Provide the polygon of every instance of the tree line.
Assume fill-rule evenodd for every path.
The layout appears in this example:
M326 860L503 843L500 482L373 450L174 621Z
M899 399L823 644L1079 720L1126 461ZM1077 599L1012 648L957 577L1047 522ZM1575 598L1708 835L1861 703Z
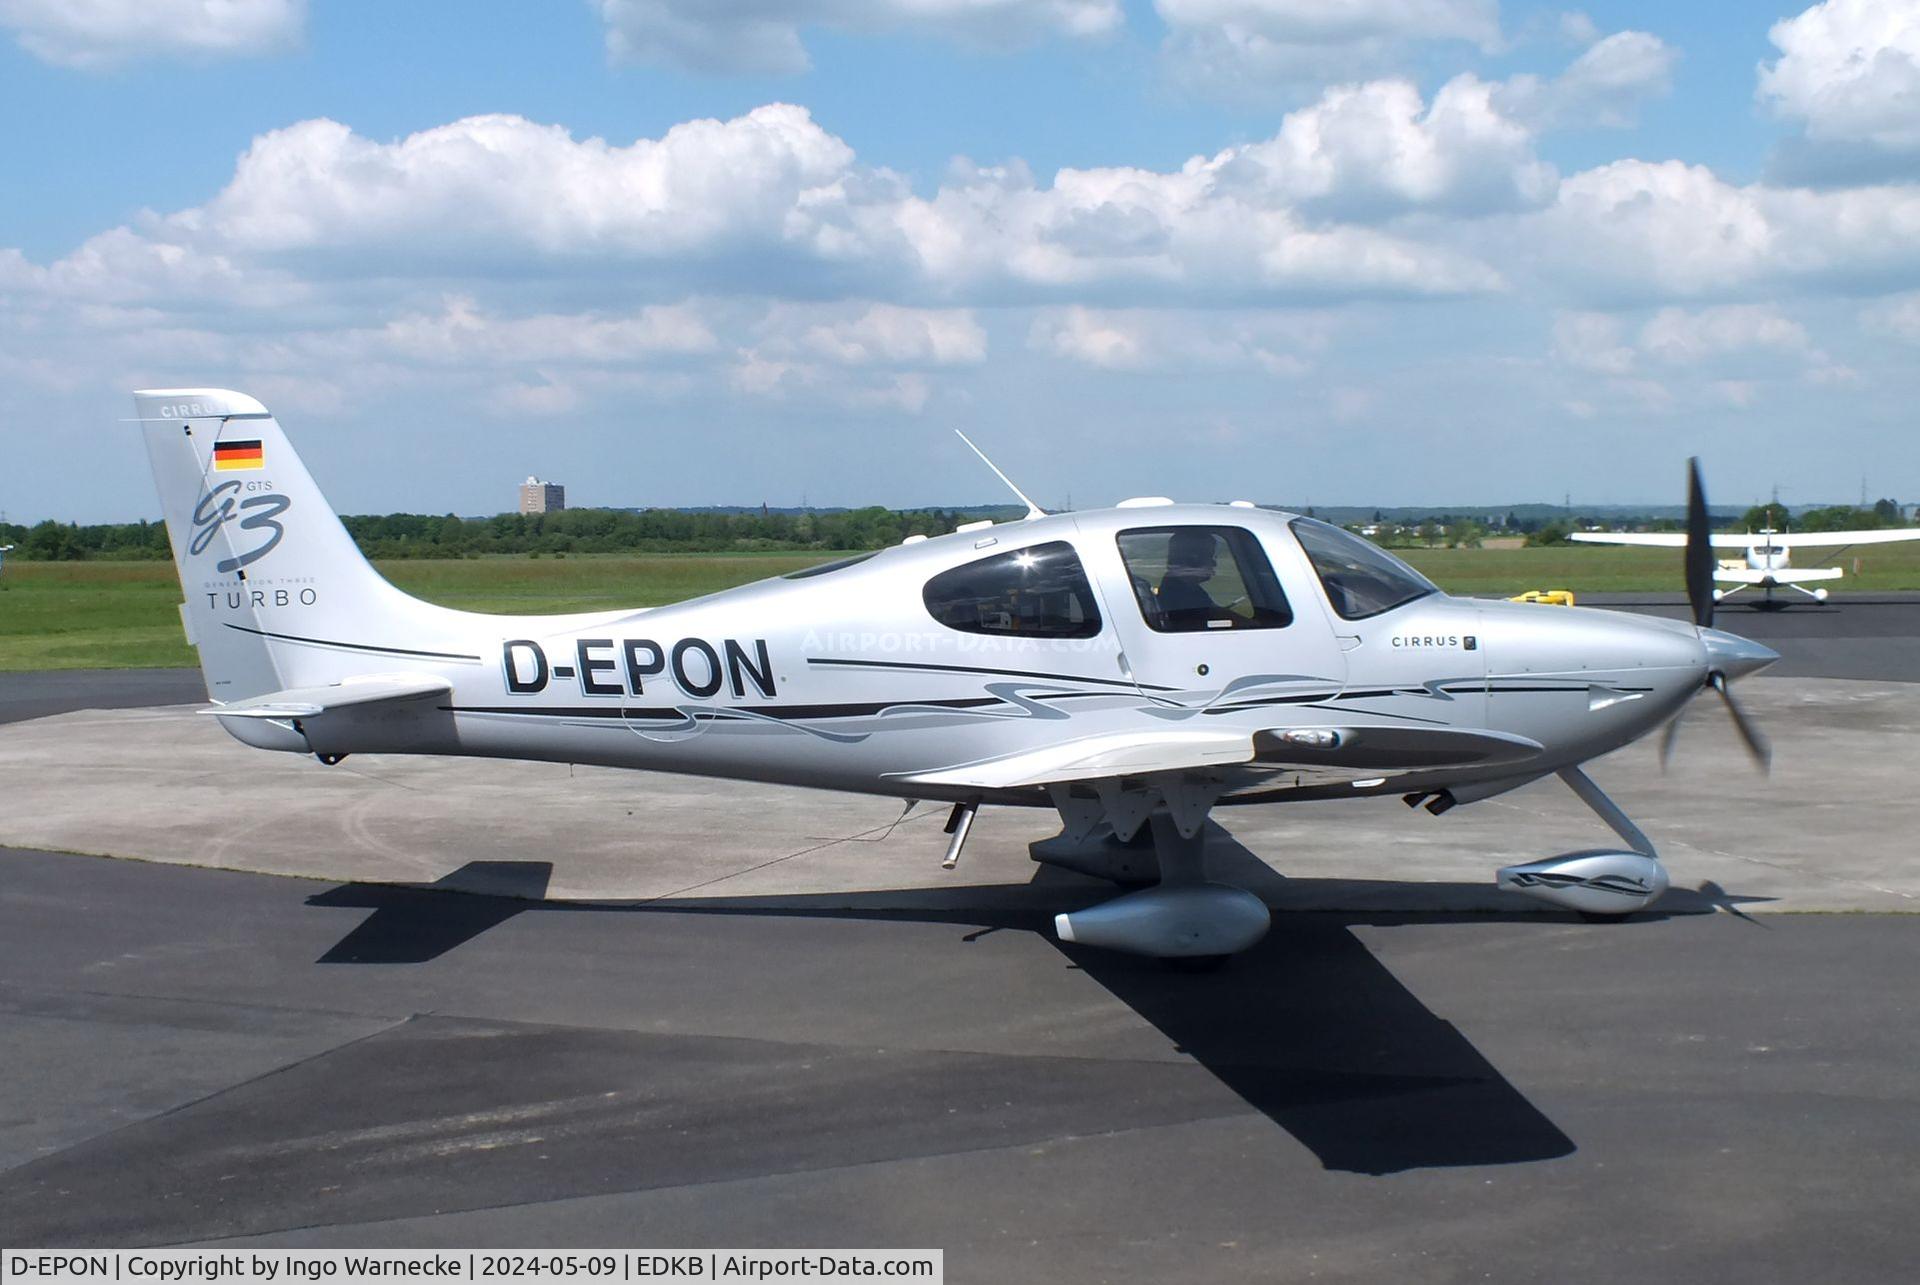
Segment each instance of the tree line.
M502 554L554 556L591 553L857 550L896 544L910 535L943 535L978 513L936 509L891 510L877 506L851 510L796 512L578 509L538 515L507 514L484 518L414 514L348 515L341 519L365 555L374 559L457 558ZM17 546L9 556L31 560L164 560L171 556L163 522L86 525L46 521L30 527L0 522L0 544Z
M981 512L935 509L894 510L876 506L861 509L824 511L637 510L577 509L539 515L506 514L483 518L413 514L349 515L341 519L366 556L381 559L616 553L853 550L886 547L913 535L944 535ZM165 560L171 556L164 524L157 521L82 525L48 520L31 527L0 522L0 545L16 546L9 556L36 561L107 560ZM1757 506L1744 514L1740 529L1757 531L1767 526L1806 533L1899 526L1903 510L1897 502L1884 498L1866 509L1844 504L1790 512L1783 506ZM1444 515L1412 527L1383 527L1376 539L1390 546L1477 547L1489 530L1477 520ZM1565 545L1570 531L1595 525L1586 518L1535 524L1509 514L1505 531L1526 534L1527 545ZM1680 522L1665 520L1641 525L1642 530L1680 530Z
M1782 504L1752 506L1741 517L1738 530L1756 533L1764 529L1815 534L1824 532L1879 529L1902 526L1904 508L1892 498L1882 498L1870 506L1838 505L1806 508L1795 512ZM1586 518L1548 523L1528 533L1526 543L1530 545L1566 545L1571 531L1589 529L1596 524ZM1633 528L1648 531L1681 531L1685 525L1676 520L1662 520Z

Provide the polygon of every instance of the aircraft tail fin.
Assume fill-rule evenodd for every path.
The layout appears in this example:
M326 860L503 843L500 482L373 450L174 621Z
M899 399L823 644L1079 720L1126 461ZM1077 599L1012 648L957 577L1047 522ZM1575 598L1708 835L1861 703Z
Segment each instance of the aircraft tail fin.
M399 662L478 659L435 653L430 640L451 632L439 626L455 614L411 598L388 584L365 559L269 412L249 395L218 389L141 390L134 395L185 599L180 612L189 639L198 649L209 696L223 704L290 689L326 685L369 672L390 671Z

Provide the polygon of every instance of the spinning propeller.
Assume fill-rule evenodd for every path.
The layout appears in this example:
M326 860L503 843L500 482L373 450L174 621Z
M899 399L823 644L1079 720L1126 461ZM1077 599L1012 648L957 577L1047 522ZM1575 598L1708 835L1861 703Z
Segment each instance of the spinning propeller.
M1697 457L1688 464L1687 542L1684 551L1685 584L1694 624L1708 655L1708 673L1703 688L1713 690L1724 704L1750 756L1763 771L1770 770L1771 746L1763 732L1730 692L1729 679L1762 667L1778 657L1770 649L1713 628L1715 602L1712 576L1716 566L1711 540L1711 522ZM1660 755L1663 768L1670 758L1685 708L1668 723L1661 742Z

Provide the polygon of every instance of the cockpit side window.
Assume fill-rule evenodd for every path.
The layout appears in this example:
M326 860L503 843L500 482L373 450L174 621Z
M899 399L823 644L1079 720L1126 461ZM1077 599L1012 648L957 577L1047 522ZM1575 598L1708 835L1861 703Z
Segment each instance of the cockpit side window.
M1363 538L1316 519L1295 518L1291 527L1315 570L1336 613L1344 619L1357 620L1375 616L1426 595L1438 592L1438 587L1401 560Z
M1145 623L1158 632L1197 632L1218 630L1280 628L1291 624L1294 614L1263 550L1251 532L1239 527L1169 526L1120 531L1116 541Z
M923 600L929 613L944 626L970 633L1039 638L1090 638L1100 633L1101 622L1090 583L1071 543L1055 541L980 559L935 575L924 587Z

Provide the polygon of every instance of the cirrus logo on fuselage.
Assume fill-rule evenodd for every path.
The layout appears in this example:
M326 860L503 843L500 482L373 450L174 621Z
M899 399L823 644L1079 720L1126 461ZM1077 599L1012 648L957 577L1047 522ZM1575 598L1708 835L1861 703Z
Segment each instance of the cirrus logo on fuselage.
M1471 651L1477 649L1477 635L1436 634L1432 635L1393 635L1389 643L1395 649L1422 649L1455 648Z
M251 565L274 549L284 536L284 528L277 519L291 507L290 497L268 490L272 483L229 480L211 486L195 507L192 514L193 528L189 543L189 554L196 556L204 553L225 524L234 520L239 530L259 533L253 548L222 558L216 565L217 572L229 573ZM264 491L235 501L243 489Z
M729 637L715 643L692 636L665 645L652 639L581 638L573 641L571 664L553 663L540 643L529 639L506 640L501 646L505 690L516 695L545 691L554 680L576 680L582 696L637 697L646 693L648 681L667 680L683 694L700 699L713 698L726 688L735 699L745 697L749 683L762 697L774 697L776 686L766 639L754 639L748 644Z

